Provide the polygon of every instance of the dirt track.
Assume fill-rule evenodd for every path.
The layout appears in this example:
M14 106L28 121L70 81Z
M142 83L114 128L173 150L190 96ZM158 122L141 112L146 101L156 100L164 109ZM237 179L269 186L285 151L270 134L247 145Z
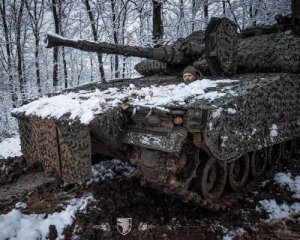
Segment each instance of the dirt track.
M296 200L291 198L291 193L284 187L274 184L272 180L268 182L262 187L261 183L268 179L272 179L274 174L279 171L300 174L300 161L295 159L288 164L279 164L261 179L250 181L243 191L236 193L228 192L219 203L220 210L214 211L183 203L151 189L146 186L142 187L137 179L119 176L113 180L88 184L62 184L53 178L46 181L34 191L29 194L22 193L1 204L0 209L1 214L7 212L13 208L15 203L21 201L27 203L28 207L22 211L26 213L51 213L62 208L61 204L67 204L68 200L75 197L79 197L86 193L92 193L97 201L89 205L85 213L81 212L77 213L75 223L65 230L66 239L72 239L76 235L81 239L213 239L226 239L226 236L236 236L232 239L300 239L300 216L293 216L288 220L276 222L267 222L267 213L256 209L259 200L276 198L279 203L285 202L290 203ZM132 218L132 230L125 236L121 235L117 229L117 218ZM30 175L19 178L29 178ZM43 173L30 173L34 175Z

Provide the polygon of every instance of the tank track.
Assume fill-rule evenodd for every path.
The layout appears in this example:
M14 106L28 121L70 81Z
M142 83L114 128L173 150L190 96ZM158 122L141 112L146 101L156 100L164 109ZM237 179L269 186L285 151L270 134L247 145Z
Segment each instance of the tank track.
M141 183L149 186L168 195L189 203L215 211L224 210L231 207L236 200L233 193L242 189L250 178L254 180L263 175L279 161L288 161L295 156L300 156L300 137L257 150L246 153L242 156L227 163L208 154L203 149L199 149L193 142L197 140L191 135L189 135L180 154L170 154L142 149L135 149L135 153L139 153L139 155L132 163L136 164L137 168L137 176L141 179ZM155 157L156 161L150 161Z

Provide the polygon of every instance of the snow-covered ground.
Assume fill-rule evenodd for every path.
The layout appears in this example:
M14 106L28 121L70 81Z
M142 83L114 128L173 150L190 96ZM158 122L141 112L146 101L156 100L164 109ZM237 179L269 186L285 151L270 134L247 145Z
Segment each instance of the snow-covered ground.
M19 135L16 136L11 138L7 138L0 142L0 159L6 158L10 157L21 156L21 152L20 139Z
M72 224L74 220L76 212L80 211L84 211L89 201L95 201L92 195L85 195L80 198L76 198L71 200L69 204L63 211L59 212L55 212L51 214L47 215L43 214L32 214L28 215L21 212L19 208L26 208L26 204L22 203L17 203L15 209L8 213L0 215L0 240L5 240L9 239L14 240L28 240L47 239L49 232L49 225L55 225L58 237L57 239L63 239L63 231L65 227Z
M49 225L55 225L58 235L58 239L64 239L63 232L64 228L74 222L76 212L80 211L84 211L86 206L89 201L97 201L89 194L75 199L71 199L63 211L50 214L23 214L21 209L28 206L24 203L17 203L14 209L5 214L0 214L0 240L13 239L17 240L22 239L30 240L41 239L47 239L49 232ZM257 211L265 210L269 215L268 221L279 221L282 219L296 216L300 222L299 216L300 212L300 175L295 175L281 172L274 175L274 184L282 186L291 192L291 198L289 203L285 203L279 204L275 194L273 199L266 199L262 200L257 203ZM94 166L92 170L94 177L85 183L88 184L113 178L118 175L127 175L133 172L134 168L129 164L114 158L113 160L102 161ZM6 158L21 155L19 136L13 138L5 139L0 144L0 156ZM244 234L245 230L242 228L235 227L228 229L224 227L222 231L224 235L223 239L233 239ZM261 184L262 187L271 182L269 179Z
M261 206L260 207L267 211L269 215L269 220L279 220L285 218L287 218L292 215L299 215L300 213L300 176L292 176L291 173L284 173L280 172L280 173L275 174L274 178L275 182L276 183L282 186L285 186L294 194L290 197L295 198L295 202L289 205L288 203L278 204L276 200L277 199L267 199L259 201L259 202Z
M90 195L85 195L80 198L71 199L69 203L63 211L50 214L23 214L21 209L27 208L27 204L20 202L16 204L15 208L6 214L0 214L0 240L38 240L47 239L49 232L49 226L54 225L57 231L58 237L57 239L64 239L63 232L64 228L74 222L76 212L85 210L86 206L89 201L97 201ZM130 164L116 159L111 160L103 161L94 165L92 170L93 174L93 178L86 183L88 184L94 181L100 181L114 178L117 174L128 175L135 169ZM19 135L15 137L7 139L0 143L0 156L3 158L18 156L22 155L21 154Z
M49 226L54 225L57 231L58 237L57 239L64 239L63 232L64 228L74 222L76 212L85 210L87 203L91 201L97 201L90 195L85 195L80 198L71 199L70 202L63 211L53 213L48 215L44 214L22 214L21 209L27 208L27 204L20 202L16 204L15 208L6 214L0 214L0 240L40 240L48 239L49 231ZM129 175L134 169L131 165L120 160L115 159L103 161L93 166L92 173L93 171L93 178L88 181L87 184L114 178L117 175Z

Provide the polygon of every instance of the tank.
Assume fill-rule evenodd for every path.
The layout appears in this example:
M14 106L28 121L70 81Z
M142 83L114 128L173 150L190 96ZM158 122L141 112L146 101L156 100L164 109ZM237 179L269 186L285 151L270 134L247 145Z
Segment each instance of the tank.
M18 118L23 155L29 163L42 162L46 171L55 170L65 181L80 181L91 177L92 158L98 154L118 158L136 165L136 174L143 183L173 196L199 204L211 199L215 200L221 197L227 183L234 192L243 187L250 176L256 178L262 176L267 168L280 159L288 160L300 151L300 51L300 38L278 25L253 29L238 34L234 23L225 18L212 18L205 32L196 32L185 39L180 39L172 45L156 49L126 46L116 46L106 43L97 43L81 40L76 41L49 34L47 40L47 47L62 46L71 47L87 51L143 57L149 59L142 62L147 76L137 79L128 79L114 80L106 84L94 83L78 87L23 106L13 111L13 115ZM51 99L63 101L64 97L77 100L79 113L84 107L89 109L89 113L80 115L70 111L59 113L59 107L51 104ZM205 74L204 78L187 84L183 82L179 71L188 65L193 65Z

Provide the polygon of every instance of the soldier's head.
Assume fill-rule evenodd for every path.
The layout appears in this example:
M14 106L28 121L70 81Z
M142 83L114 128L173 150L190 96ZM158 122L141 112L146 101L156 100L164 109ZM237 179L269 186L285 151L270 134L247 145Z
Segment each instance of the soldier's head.
M199 79L201 79L199 78L203 76L201 74L195 67L191 66L187 66L183 71L183 78L184 82L189 82Z

